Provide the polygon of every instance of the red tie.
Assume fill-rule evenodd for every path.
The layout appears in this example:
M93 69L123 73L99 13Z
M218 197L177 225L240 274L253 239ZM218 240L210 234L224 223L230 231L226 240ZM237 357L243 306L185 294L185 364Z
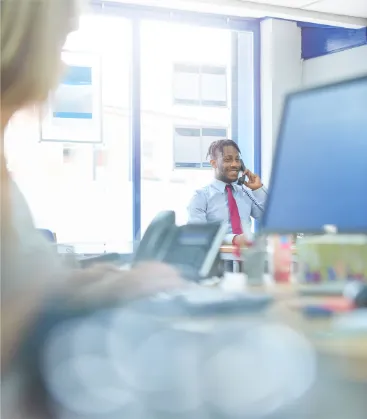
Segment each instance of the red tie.
M230 220L232 228L232 233L236 235L239 235L243 233L240 216L239 213L237 204L232 192L232 186L230 185L226 185L227 194L228 198L229 211L230 215Z

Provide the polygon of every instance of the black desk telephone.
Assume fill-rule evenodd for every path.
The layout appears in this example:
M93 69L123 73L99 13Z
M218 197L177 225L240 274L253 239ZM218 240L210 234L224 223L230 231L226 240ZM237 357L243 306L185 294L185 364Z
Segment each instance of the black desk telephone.
M246 165L245 167L244 163L242 159L240 160L241 166L240 171L242 172L242 176L238 178L237 184L239 185L243 185L245 183L246 179L245 170L246 172Z
M219 259L220 260L219 252L226 232L226 226L221 223L189 224L181 226L175 225L175 213L172 211L166 211L157 215L152 222L144 235L135 255L133 264L145 261L150 261L154 260L164 262L174 266L180 271L182 275L188 279L199 281L202 279L214 276L221 276Z

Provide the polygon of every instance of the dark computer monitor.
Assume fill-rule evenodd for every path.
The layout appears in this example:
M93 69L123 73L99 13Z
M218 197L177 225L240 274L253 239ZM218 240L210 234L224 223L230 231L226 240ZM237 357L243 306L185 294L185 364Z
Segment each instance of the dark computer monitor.
M262 227L264 233L293 233L297 232L310 233L322 233L326 224L336 226L339 233L367 233L367 76L290 94L286 99L274 158L268 198L263 218Z

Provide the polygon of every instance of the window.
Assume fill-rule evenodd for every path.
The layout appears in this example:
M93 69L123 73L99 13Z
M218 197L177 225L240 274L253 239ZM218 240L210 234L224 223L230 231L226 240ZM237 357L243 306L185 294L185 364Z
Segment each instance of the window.
M213 176L206 158L209 143L213 141L230 135L231 121L231 106L203 106L202 97L208 87L204 75L211 76L214 68L231 80L231 31L211 28L143 20L141 24L141 173L142 177L141 188L141 230L142 234L159 211L166 210L174 210L176 214L176 222L181 223L187 222L187 206L196 189L209 183ZM199 102L191 102L191 106L171 101L178 91L184 92L188 90L185 79L190 73L184 71L180 74L172 69L183 69L197 72L199 84ZM230 105L231 92L229 88L223 95ZM176 63L202 63L199 65L182 66ZM194 84L195 73L194 78L188 77L189 82ZM205 98L210 101L210 95Z
M92 129L99 141L94 141L82 127L90 120L90 110L83 102L78 103L79 118L66 118L75 107L74 96L83 97L83 89L90 85L90 75L78 93L73 80L59 89L57 122L52 128L66 127L64 141L61 134L55 139L55 130L42 131L42 138L50 141L41 141L39 114L35 110L21 112L15 116L6 137L8 159L13 175L26 197L32 212L36 227L48 229L56 233L59 243L74 245L77 252L88 253L108 251L131 252L133 240L132 217L132 183L130 177L131 162L130 157L131 144L130 135L130 109L131 23L128 19L97 15L82 16L79 30L69 35L65 47L68 55L76 61L85 57L98 57L101 70L98 75L101 79L99 94L93 96L98 124ZM79 69L76 65L74 74L65 73L80 80Z
M216 128L204 127L200 128L196 127L176 127L174 130L174 160L175 168L207 168L211 166L207 160L207 152L210 144L214 141L227 138L227 128Z
M127 251L134 240L139 239L157 212L169 209L176 211L176 221L183 224L187 219L187 205L195 189L209 183L213 176L205 156L210 142L220 138L231 138L239 143L247 167L260 171L260 105L259 78L260 72L259 21L218 15L184 12L94 0L92 7L98 13L82 17L79 30L71 34L65 47L70 58L84 54L98 58L99 64L95 63L101 78L101 93L93 103L80 101L77 109L70 109L70 103L62 97L65 91L69 99L76 72L78 81L89 87L90 76L80 77L80 67L90 66L83 60L70 62L74 69L55 97L56 117L65 124L69 111L79 113L79 129L75 126L56 141L40 141L40 130L44 140L53 139L40 124L37 111L31 110L16 115L6 134L8 166L26 196L38 227L56 232L59 242L92 246L95 250L115 251ZM101 116L101 124L91 134L82 129L98 111Z
M207 106L218 107L227 107L227 69L225 66L205 65L184 64L176 63L174 66L174 72L173 76L174 84L173 90L174 94L174 104L185 105Z

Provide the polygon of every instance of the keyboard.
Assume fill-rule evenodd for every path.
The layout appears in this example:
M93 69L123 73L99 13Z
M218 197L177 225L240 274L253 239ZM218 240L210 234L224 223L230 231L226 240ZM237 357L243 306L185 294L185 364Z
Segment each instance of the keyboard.
M135 306L138 310L155 315L164 316L211 316L241 314L252 314L260 312L267 308L273 300L272 297L266 294L250 293L231 293L218 289L208 288L197 286L193 286L179 291L169 292L162 292L150 298L137 302Z

